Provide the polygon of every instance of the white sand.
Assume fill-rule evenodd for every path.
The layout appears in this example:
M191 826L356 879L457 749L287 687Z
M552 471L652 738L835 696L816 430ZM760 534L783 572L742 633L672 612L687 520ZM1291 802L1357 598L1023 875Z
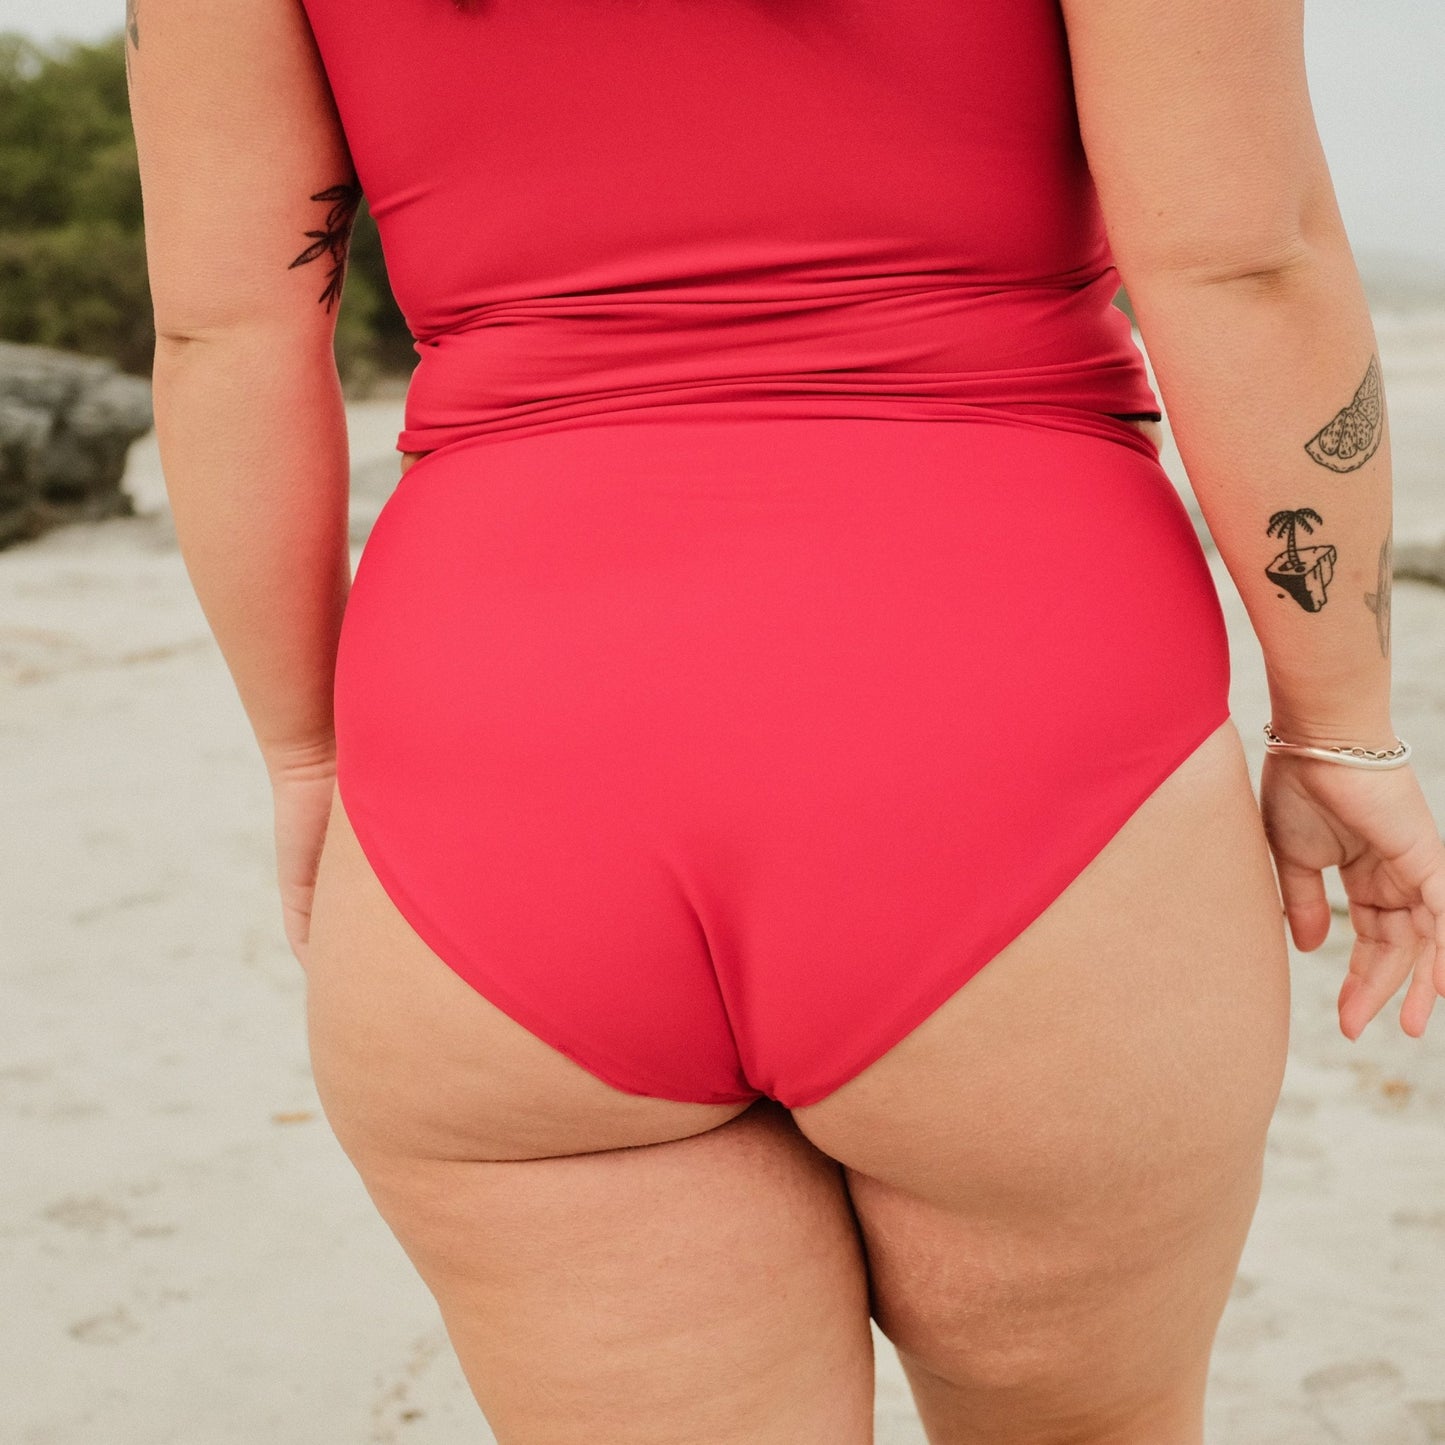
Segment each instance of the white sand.
M1 1440L36 1445L472 1445L487 1439L427 1294L370 1204L319 1114L304 1047L301 974L285 947L272 890L268 791L242 715L168 534L152 438L134 448L130 484L149 514L68 529L0 555L0 798L0 910L6 920L0 1038L4 1174ZM1445 1440L1445 1005L1419 1043L1400 1033L1392 1004L1353 1046L1338 1033L1333 1006L1352 932L1340 917L1324 950L1295 958L1294 1042L1258 1215L1215 1351L1210 1438L1219 1445L1415 1445ZM1397 540L1444 538L1445 319L1379 320L1398 472ZM1403 581L1395 586L1396 724L1418 749L1419 773L1445 823L1445 591ZM1212 558L1235 644L1233 706L1257 776L1265 696L1258 649L1222 563ZM372 515L388 487L399 403L381 400L352 407L358 517ZM879 1445L923 1441L891 1352L880 1340Z

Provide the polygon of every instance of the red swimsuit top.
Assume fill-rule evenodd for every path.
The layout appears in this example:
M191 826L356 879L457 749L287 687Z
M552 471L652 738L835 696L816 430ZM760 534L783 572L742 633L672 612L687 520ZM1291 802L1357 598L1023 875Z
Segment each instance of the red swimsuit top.
M1103 434L1154 451L1120 416L1159 412L1126 317L1111 303L1119 283L1078 132L1065 31L1055 0L468 0L304 0L360 182L380 233L391 284L418 351L398 449L423 452L460 439L675 416L1005 418Z

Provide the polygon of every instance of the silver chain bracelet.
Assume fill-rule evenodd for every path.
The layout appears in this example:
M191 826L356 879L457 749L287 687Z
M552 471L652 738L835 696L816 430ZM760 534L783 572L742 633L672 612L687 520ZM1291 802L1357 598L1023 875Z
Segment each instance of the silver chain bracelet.
M1408 743L1397 738L1397 746L1386 750L1374 750L1352 745L1318 746L1287 742L1276 733L1271 722L1266 722L1263 727L1267 750L1275 753L1307 756L1367 769L1390 769L1404 766L1410 757L1411 749Z

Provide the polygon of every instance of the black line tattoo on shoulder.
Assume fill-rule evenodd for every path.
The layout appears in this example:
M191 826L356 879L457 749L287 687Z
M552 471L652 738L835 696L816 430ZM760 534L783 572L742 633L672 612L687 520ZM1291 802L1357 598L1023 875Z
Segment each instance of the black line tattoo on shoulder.
M132 51L139 51L138 8L139 0L126 0L124 36L122 40L127 86L132 81Z
M1364 594L1365 604L1374 615L1382 656L1388 659L1390 655L1391 601L1393 573L1392 554L1392 525L1381 547L1379 554L1376 591Z
M1352 471L1364 465L1377 450L1383 431L1384 407L1380 372L1376 358L1372 355L1365 376L1350 403L1305 444L1305 450L1316 463L1336 472Z
M1286 547L1266 567L1266 576L1307 611L1318 612L1326 603L1328 586L1333 577L1337 556L1335 547L1329 544L1301 547L1297 545L1297 529L1313 534L1315 524L1322 524L1322 518L1313 508L1277 510L1269 519L1267 535L1285 537Z
M287 270L309 263L324 255L329 257L330 263L326 284L318 299L329 311L340 298L344 282L351 235L363 190L354 178L311 195L310 200L328 203L329 208L321 229L305 231L311 242L289 265Z

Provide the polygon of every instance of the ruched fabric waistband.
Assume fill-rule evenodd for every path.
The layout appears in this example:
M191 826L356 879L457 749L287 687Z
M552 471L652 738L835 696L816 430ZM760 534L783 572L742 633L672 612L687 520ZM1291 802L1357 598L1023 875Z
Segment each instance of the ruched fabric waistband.
M1112 437L1139 435L1110 416L1157 412L1158 406L1125 315L1111 304L1119 279L1111 266L1083 285L985 287L918 276L880 284L877 277L782 287L703 284L630 288L492 303L467 319L466 325L420 338L397 449L417 453L486 434L512 435L601 420L644 419L643 413L701 406L707 415L755 418L816 416L933 419L1000 414Z

